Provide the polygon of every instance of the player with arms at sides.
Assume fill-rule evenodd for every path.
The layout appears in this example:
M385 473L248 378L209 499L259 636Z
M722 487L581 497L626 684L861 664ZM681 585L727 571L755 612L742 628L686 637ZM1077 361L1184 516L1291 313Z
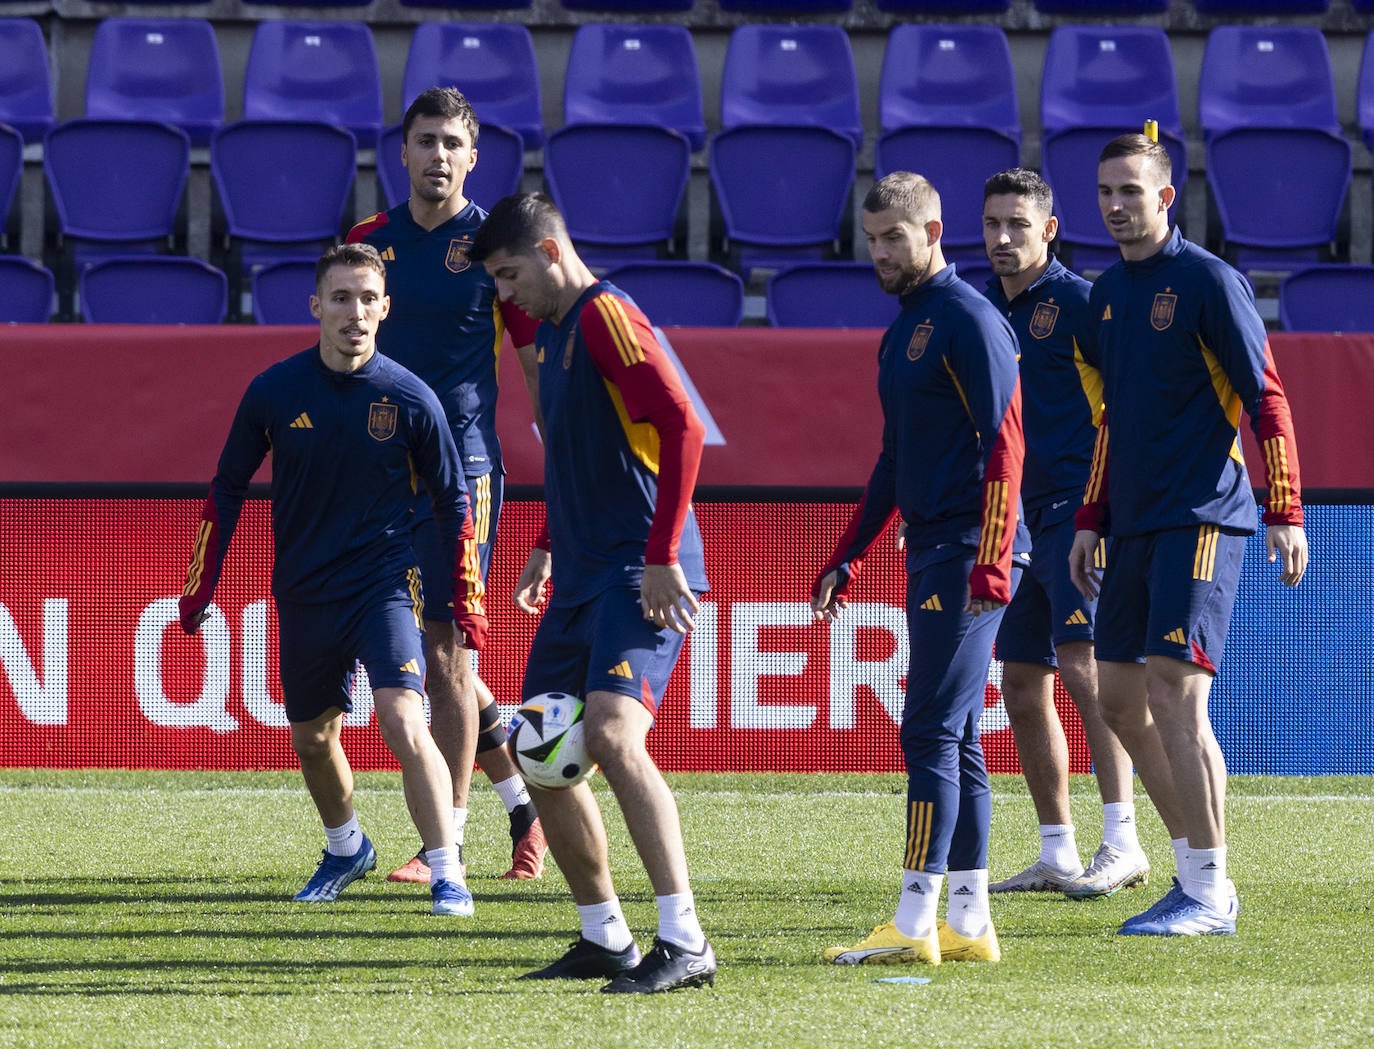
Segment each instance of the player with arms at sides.
M1025 443L1022 501L1032 544L1032 559L999 629L995 652L1003 662L1002 695L1037 816L1042 850L1030 868L990 886L990 892L1065 892L1076 898L1110 895L1122 887L1146 884L1150 868L1136 831L1132 764L1124 749L1103 719L1098 698L1092 634L1097 601L1082 597L1069 577L1068 554L1075 532L1074 519L1088 475L1101 403L1101 375L1084 360L1078 341L1088 322L1089 283L1068 270L1048 252L1057 231L1052 190L1037 173L1020 168L998 172L984 183L983 227L986 252L996 275L985 294L1010 322L1019 342ZM1081 717L1103 804L1104 838L1085 871L1079 857L1070 807L1068 742L1054 705L1055 667Z
M319 343L261 372L249 385L234 417L204 509L179 610L182 628L193 635L205 619L251 479L270 453L274 562L271 587L278 611L280 670L291 739L308 790L324 825L327 844L317 869L295 900L325 903L376 866L376 854L353 809L353 775L339 739L358 661L368 672L382 738L399 763L408 809L425 846L435 914L470 916L473 912L448 814L450 774L424 720L423 703L425 663L422 635L423 594L408 527L418 477L430 495L457 589L456 626L468 647L480 649L488 629L466 492L457 451L436 397L417 377L376 351L375 332L388 311L384 264L370 245L337 245L319 257L310 311L320 320Z
M1112 139L1100 154L1098 173L1100 212L1123 257L1100 276L1091 291L1090 310L1097 323L1085 355L1102 369L1105 409L1070 557L1071 573L1086 598L1099 594L1093 554L1102 535L1113 536L1112 553L1101 577L1095 654L1104 715L1123 743L1173 840L1179 876L1157 905L1127 920L1118 931L1128 935L1234 934L1239 907L1235 887L1227 877L1224 760L1208 718L1208 693L1223 651L1247 538L1256 528L1256 506L1241 452L1238 426L1241 409L1247 411L1265 459L1268 492L1263 511L1270 562L1281 560L1281 582L1295 587L1305 572L1308 554L1300 496L1299 465L1290 411L1249 285L1235 269L1185 239L1168 221L1174 197L1170 159L1165 148L1142 134Z
M562 217L547 196L532 194L502 198L478 233L471 254L494 277L499 295L542 321L536 334L540 405L544 421L546 528L518 581L514 601L524 612L537 613L552 573L553 590L529 651L522 696L562 691L585 699L585 745L613 790L656 897L660 924L652 947L642 958L627 926L610 874L606 833L594 795L586 782L565 790L532 790L555 858L569 885L581 919L581 935L561 958L524 978L609 978L603 992L648 993L713 983L717 962L696 915L676 801L646 748L646 737L706 585L701 537L691 504L705 433L673 364L640 311L619 289L595 278L574 249Z
M895 916L855 945L827 948L822 959L837 965L1000 960L1000 948L989 911L987 863L991 794L978 730L995 634L1017 582L1029 541L1017 518L1024 446L1015 334L992 305L944 263L939 195L926 178L909 172L895 172L875 183L863 203L862 227L882 290L900 297L901 312L882 338L878 353L878 390L884 420L881 451L860 502L813 585L811 605L816 621L839 618L847 602L845 593L866 552L897 511L905 527L906 605L910 657L900 737L908 780L908 801L901 891ZM947 920L937 922L936 914L946 870L950 878Z
M410 199L353 227L346 239L376 246L386 263L392 307L377 336L380 349L424 380L438 395L458 447L469 492L483 580L489 573L502 503L504 470L495 425L498 363L503 331L510 332L524 371L531 372L534 322L510 305L497 303L492 282L481 266L472 263L467 253L486 212L464 196L465 179L477 162L478 120L468 100L456 89L435 87L419 94L404 114L402 157L410 182ZM506 734L492 693L473 668L471 656L452 627L445 555L427 499L417 498L413 537L427 594L425 636L432 731L448 765L454 786L453 817L458 848L463 849L473 758L491 780L509 815L513 851L507 880L540 877L547 845L526 787L504 747ZM420 854L388 876L393 881L428 881L429 873Z

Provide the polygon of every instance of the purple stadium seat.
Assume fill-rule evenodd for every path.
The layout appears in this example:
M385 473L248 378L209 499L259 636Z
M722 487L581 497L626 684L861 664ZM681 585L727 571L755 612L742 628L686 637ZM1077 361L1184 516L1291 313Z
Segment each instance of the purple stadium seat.
M1329 10L1331 0L1193 0L1193 5L1199 14L1208 15L1253 17L1271 15L1321 14Z
M1005 13L1010 7L1010 0L875 0L875 6L880 10L893 13L919 15L964 15Z
M720 132L712 139L708 161L711 181L723 222L723 230L731 255L737 255L742 271L822 258L838 239L855 175L855 145L850 137L822 127L776 127L742 126Z
M1289 273L1280 283L1278 292L1280 324L1286 331L1374 332L1374 266L1359 264L1332 264L1310 267Z
M641 25L623 24L585 24L573 36L564 85L564 124L595 123L628 123L657 124L674 129L686 137L694 151L704 147L705 135L701 87L693 38L686 26L666 24Z
M223 123L225 99L219 52L212 24L203 19L153 19L109 17L98 23L92 44L86 82L86 116L107 119L135 118L162 121L184 128L195 147L207 147L211 132Z
M884 132L909 127L969 127L990 129L1020 144L1021 134L1015 78L1010 49L1004 32L997 26L904 24L894 27L889 34L879 85L879 125Z
M812 24L796 25L750 24L738 26L731 34L724 63L721 85L721 125L725 130L750 125L819 126L848 135L858 147L863 137L856 72L848 35L840 25Z
M477 9L506 10L527 9L533 5L533 0L399 0L401 6L440 9L452 9L456 11Z
M1034 0L1035 9L1043 14L1072 15L1083 17L1100 17L1112 15L1137 15L1165 13L1171 0Z
M852 0L718 0L720 9L724 11L740 12L748 14L778 14L791 15L801 18L811 18L818 15L847 12L852 7Z
M56 121L47 49L41 29L36 21L30 18L0 19L0 123L8 124L20 133L27 142L39 141Z
M53 314L55 282L52 273L41 265L23 256L6 255L0 258L0 324L21 323L46 323Z
M1357 120L1366 147L1374 153L1374 29L1366 38L1359 72L1356 101L1357 113ZM1374 0L1369 0L1369 10L1374 12Z
M501 197L518 191L523 172L524 156L524 143L517 133L498 125L482 124L479 129L477 166L466 176L463 195L487 209ZM384 208L394 206L409 197L409 176L400 158L402 144L401 127L398 123L385 130L379 140L377 155L377 169Z
M1333 76L1326 40L1319 27L1301 25L1236 25L1216 27L1208 36L1199 78L1199 120L1206 137L1238 127L1280 127L1313 128L1339 133Z
M89 323L151 324L218 324L223 322L227 309L227 279L221 271L195 258L170 256L109 257L82 271L80 278L81 315Z
M332 123L350 131L362 148L374 147L382 124L381 80L377 56L370 27L364 22L267 20L257 23L245 71L243 109L244 120L282 120Z
M899 298L882 291L870 262L833 261L802 263L781 270L770 277L765 294L766 311L769 324L776 327L805 327L886 328L899 314Z
M681 260L659 260L624 264L605 273L604 278L630 295L652 323L662 327L675 326L735 327L742 321L744 306L744 286L738 275L712 263Z
M544 149L544 172L551 196L565 218L569 232L584 259L592 266L611 266L638 259L654 258L667 251L677 232L678 217L690 172L691 147L680 133L654 125L586 125L567 126L549 136Z
M472 103L481 124L499 124L520 134L526 149L537 149L544 141L540 80L532 38L525 25L512 23L423 22L414 29L404 76L402 111L419 93L433 86L456 86Z
M579 11L630 12L681 12L690 10L694 6L695 0L561 0L561 4L565 9Z
M316 323L310 311L309 300L315 289L316 257L302 257L282 259L255 269L251 277L253 315L257 324L264 325L300 324L307 325Z

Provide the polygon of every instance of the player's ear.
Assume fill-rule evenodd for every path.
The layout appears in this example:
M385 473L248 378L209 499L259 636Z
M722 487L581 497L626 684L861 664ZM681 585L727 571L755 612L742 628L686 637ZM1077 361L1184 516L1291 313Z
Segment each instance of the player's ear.
M322 315L322 304L320 298L316 295L312 294L310 297L310 311L312 316L317 319L321 319Z
M558 264L561 259L561 246L556 238L552 237L546 237L539 241L537 248L552 265Z
M384 295L381 300L381 306L379 320L383 320L388 316L391 303L390 295Z
M1057 216L1051 215L1047 220L1043 228L1042 234L1043 242L1047 244L1052 242L1057 234L1058 224Z
M1172 205L1176 197L1176 189L1171 185L1166 185L1160 189L1160 199L1163 210L1168 210Z
M924 224L924 228L930 243L933 244L939 242L943 232L943 222L939 219L931 219Z

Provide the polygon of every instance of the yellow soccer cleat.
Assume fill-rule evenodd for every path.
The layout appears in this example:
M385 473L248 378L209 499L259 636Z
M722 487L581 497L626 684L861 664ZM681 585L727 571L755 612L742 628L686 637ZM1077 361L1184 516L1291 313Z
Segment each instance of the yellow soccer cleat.
M918 939L911 939L900 933L892 922L874 928L871 934L853 946L839 946L826 949L822 956L824 963L840 965L875 964L921 964L938 965L941 960L940 942L934 929L928 936Z
M943 919L937 923L937 932L941 958L944 961L960 962L964 961L997 962L1001 959L1000 947L994 927L989 923L986 930L981 936L974 938L967 938L956 932Z

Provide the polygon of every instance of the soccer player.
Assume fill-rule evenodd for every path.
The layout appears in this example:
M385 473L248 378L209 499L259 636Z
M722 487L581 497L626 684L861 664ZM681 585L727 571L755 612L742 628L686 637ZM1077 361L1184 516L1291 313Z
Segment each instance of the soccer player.
M490 277L467 257L472 238L486 213L464 196L465 178L477 163L478 120L466 97L454 88L432 88L419 94L404 113L402 158L410 181L410 199L355 226L346 239L374 245L386 260L392 308L377 337L381 350L418 375L438 394L460 453L469 491L483 579L488 576L502 503L504 470L495 425L498 359L504 329L510 331L523 367L532 367L533 322L507 303L498 306ZM416 504L414 541L427 593L425 635L432 731L449 768L454 787L453 816L457 846L463 850L473 758L491 780L509 815L513 860L503 879L539 878L548 846L526 787L504 747L506 734L492 693L473 668L473 659L452 628L448 570L428 502L421 494ZM392 881L428 881L429 874L421 854L388 875Z
M381 735L400 765L409 810L424 844L435 914L469 916L473 911L447 809L452 788L447 767L426 726L423 710L425 663L421 623L423 596L408 526L417 476L428 490L456 592L455 627L468 647L480 650L487 628L466 491L457 451L435 395L417 377L376 351L375 334L388 309L384 263L370 245L338 245L319 258L311 312L320 322L319 343L263 371L248 386L233 421L205 504L179 609L182 628L193 635L205 618L252 477L269 452L272 460L273 592L278 612L281 679L292 741L306 785L325 827L326 847L317 869L295 900L325 903L376 866L376 853L353 810L353 776L339 737L358 660L368 671Z
M1269 561L1281 560L1281 582L1296 587L1309 560L1301 506L1298 459L1290 411L1248 283L1239 273L1171 228L1168 211L1175 197L1169 153L1143 134L1112 139L1099 155L1099 210L1123 257L1095 282L1088 304L1097 324L1086 355L1102 369L1105 412L1069 558L1073 580L1087 599L1099 594L1093 556L1102 535L1113 536L1112 552L1101 578L1095 650L1104 715L1127 749L1173 840L1179 875L1170 891L1154 906L1124 922L1119 932L1129 935L1234 934L1240 905L1228 876L1224 812L1226 770L1206 710L1210 686L1221 659L1247 536L1256 529L1256 509L1237 430L1241 408L1247 411L1264 455L1268 492L1263 512Z
M718 965L695 912L676 801L645 747L646 737L707 583L700 533L690 504L705 435L675 368L640 310L618 288L597 280L577 255L558 209L542 194L508 196L496 204L475 239L471 254L493 276L500 296L542 321L536 335L539 398L544 421L546 529L516 584L515 603L528 614L537 612L551 574L554 588L528 654L523 696L562 691L584 698L586 748L611 785L656 897L660 922L653 946L642 958L628 928L611 879L605 830L593 792L585 782L567 790L532 789L554 855L569 884L581 919L581 935L561 958L524 978L611 978L602 990L609 993L651 993L712 983Z
M1103 720L1098 697L1092 638L1096 601L1082 597L1068 576L1068 553L1075 531L1073 520L1087 479L1101 403L1101 376L1082 356L1078 339L1088 322L1089 283L1068 270L1048 252L1057 230L1051 189L1037 173L1019 168L999 172L984 182L984 244L996 277L985 293L1011 323L1019 342L1025 443L1022 501L1032 541L1032 559L999 628L995 651L1003 662L1002 695L1039 822L1040 855L1028 869L989 886L990 892L1063 891L1076 898L1110 895L1122 887L1146 883L1150 869L1136 832L1131 759ZM1055 667L1081 716L1103 803L1104 838L1085 871L1079 857L1070 810L1068 744L1054 705Z
M878 391L884 419L881 451L859 504L814 583L811 604L816 621L839 618L847 601L845 592L868 548L897 511L905 527L906 603L910 658L900 736L908 779L908 801L901 891L894 918L852 946L827 948L825 962L847 964L1000 960L1001 952L988 905L987 849L992 800L978 729L995 634L1014 591L1029 540L1018 519L1023 443L1016 338L1006 319L943 260L940 197L928 180L911 172L895 172L875 183L863 203L862 225L880 286L900 298L901 312L882 338L878 352ZM950 874L947 920L936 923L936 912L946 871Z

